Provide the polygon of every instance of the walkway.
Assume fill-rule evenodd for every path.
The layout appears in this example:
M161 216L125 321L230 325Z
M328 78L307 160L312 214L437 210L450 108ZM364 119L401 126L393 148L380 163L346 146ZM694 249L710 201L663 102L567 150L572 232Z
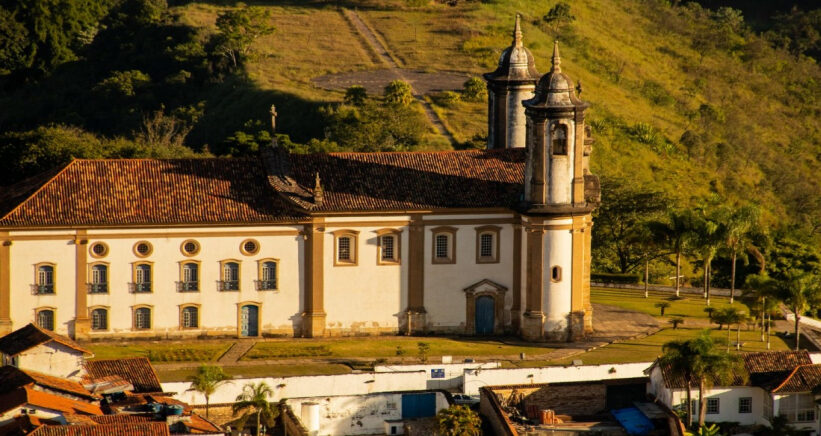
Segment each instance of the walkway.
M404 74L403 71L391 55L389 48L376 36L356 11L347 9L343 9L343 14L353 25L356 30L370 48L385 65L389 67L389 73L398 79L411 83ZM451 144L455 144L455 139L445 126L443 121L435 112L430 104L426 101L421 93L414 87L414 97L422 107L431 124L436 128L437 132L449 140Z

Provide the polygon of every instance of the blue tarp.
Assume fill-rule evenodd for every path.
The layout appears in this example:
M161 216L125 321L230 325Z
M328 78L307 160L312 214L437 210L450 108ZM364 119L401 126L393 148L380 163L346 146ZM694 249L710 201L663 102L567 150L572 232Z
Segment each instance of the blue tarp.
M611 413L625 429L629 435L634 435L641 436L649 434L654 428L654 426L650 420L638 409L634 407L612 410Z

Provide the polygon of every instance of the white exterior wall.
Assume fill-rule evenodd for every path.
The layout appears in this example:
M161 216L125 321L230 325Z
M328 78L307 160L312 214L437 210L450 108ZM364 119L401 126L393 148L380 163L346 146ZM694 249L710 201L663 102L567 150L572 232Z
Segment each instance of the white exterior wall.
M55 240L40 240L14 241L10 247L11 271L10 283L11 317L13 321L13 329L18 329L35 320L35 311L39 308L52 308L55 312L54 327L58 333L67 334L75 316L75 246L72 238L55 236ZM34 295L31 287L37 283L37 275L36 266L40 263L53 263L55 267L54 278L55 294Z
M62 378L75 379L79 379L85 372L83 368L84 359L82 353L55 342L42 344L25 351L17 356L17 367L24 370L30 370Z
M28 411L33 409L36 412L31 415L34 415L41 419L53 420L63 425L67 423L61 412L33 405L26 404L22 407L15 407L3 413L0 413L0 427L4 426L12 422L15 416L20 416L24 407L28 412Z
M408 262L409 232L407 226L369 226L345 227L343 223L338 226L326 221L326 232L324 241L324 304L327 315L326 329L349 331L355 332L364 329L398 330L399 315L407 305ZM333 232L346 229L358 231L356 251L357 265L334 265L335 247L336 240ZM388 228L401 231L399 244L400 254L400 264L378 264L379 250L377 232ZM407 217L375 217L379 220L386 221L408 220Z
M466 298L464 289L484 279L490 280L507 288L505 295L505 320L497 320L509 324L509 311L512 304L512 280L513 268L512 257L513 226L509 224L498 224L501 229L499 233L499 263L476 263L476 228L483 224L451 226L456 228L455 264L433 264L433 233L431 229L439 226L435 224L427 224L424 231L424 305L427 311L427 323L431 329L450 329L460 332L465 328L466 318ZM451 217L437 216L426 216L425 220L447 219ZM512 218L512 215L483 216L489 219L498 218ZM477 215L469 218L479 218Z
M719 414L705 414L707 422L720 422L725 421L738 422L742 425L766 424L763 409L765 398L769 394L762 389L757 387L739 386L735 387L715 387L706 392L706 398L719 398ZM686 405L686 390L682 389L672 390L672 406ZM743 397L752 397L752 413L739 413L739 400ZM698 390L694 388L691 393L692 399L698 403ZM694 420L697 419L696 410L694 410Z
M513 88L509 89L507 107L508 110L507 117L508 124L507 129L507 140L508 148L521 148L526 147L526 122L525 109L521 101L531 99L534 95L535 85L519 88Z
M389 420L399 420L402 416L402 393L388 393L360 396L349 396L317 398L290 398L287 403L298 417L301 417L302 404L317 404L319 408L319 430L316 434L321 436L328 435L340 436L349 435L363 435L384 434L384 421ZM449 406L443 393L436 391L436 412Z
M544 236L544 268L543 311L545 315L545 332L566 331L572 306L572 262L573 256L572 235L569 230L547 230ZM557 282L552 281L552 268L557 265L561 270L561 279ZM572 224L572 219L551 221L550 225L565 225Z
M575 131L575 121L568 119L562 119L561 122L567 124L567 155L552 155L552 149L551 126L549 123L546 128L546 152L549 160L547 180L548 180L548 204L568 204L572 202L572 182L574 177Z
M88 282L91 280L90 265L99 262L108 264L108 294L87 294L88 308L103 307L109 310L109 329L105 331L89 331L91 337L117 334L142 335L175 334L198 335L206 332L233 335L237 334L239 302L252 302L260 304L260 331L290 334L300 312L302 282L300 260L303 256L303 238L298 235L266 235L262 232L296 232L302 230L299 226L233 227L157 229L89 230L87 250L98 241L108 245L108 255L99 259L88 255ZM12 318L15 329L34 321L34 308L45 306L58 307L55 329L58 333L69 334L68 323L75 318L75 246L66 239L54 240L15 240L12 246L11 262L12 276ZM34 282L34 264L43 261L56 262L56 295L36 296L27 291ZM256 291L254 280L258 279L258 259L278 259L278 291ZM218 291L217 281L221 279L220 260L234 259L240 263L240 291ZM128 284L134 281L133 273L134 263L147 262L152 264L152 293L130 293ZM199 261L199 292L177 292L176 282L181 280L181 265L182 261ZM152 329L148 331L133 330L133 306L147 305L152 307ZM199 329L180 329L180 311L183 304L199 304ZM181 252L180 246L187 238L199 242L200 251L189 258ZM256 239L260 248L256 255L244 255L239 248L245 239ZM144 239L154 248L149 256L142 258L134 255L134 245Z

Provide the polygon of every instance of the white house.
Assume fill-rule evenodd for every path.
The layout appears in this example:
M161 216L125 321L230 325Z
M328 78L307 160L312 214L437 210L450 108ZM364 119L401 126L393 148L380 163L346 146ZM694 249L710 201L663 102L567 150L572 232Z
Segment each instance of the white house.
M87 356L92 356L93 354L69 338L39 327L33 324L29 324L13 332L0 338L0 355L3 365L8 365L57 377L75 380L81 379L84 373L83 364Z
M821 384L821 365L812 363L808 351L779 351L771 352L743 353L743 360L748 375L746 383L740 374L730 386L715 385L706 392L706 422L736 422L742 425L770 425L773 416L784 416L793 428L807 430L819 435L819 412L815 393ZM686 408L686 382L666 368L657 363L648 370L650 374L650 392L671 408ZM698 414L697 386L691 386L694 417Z

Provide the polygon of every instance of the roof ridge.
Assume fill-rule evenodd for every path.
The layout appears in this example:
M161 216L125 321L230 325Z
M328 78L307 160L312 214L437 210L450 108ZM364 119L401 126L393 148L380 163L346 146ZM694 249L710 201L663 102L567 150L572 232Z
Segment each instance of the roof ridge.
M18 203L15 207L10 210L4 215L0 217L0 223L19 209L43 190L47 186L66 171L70 167L76 163L79 160L75 158L71 158L73 159L68 163L59 171L47 180L40 185L36 190L29 195L22 201Z
M798 371L799 369L808 364L801 364L797 366L796 366L788 376L776 387L771 390L772 392L776 392L786 385L790 380Z

